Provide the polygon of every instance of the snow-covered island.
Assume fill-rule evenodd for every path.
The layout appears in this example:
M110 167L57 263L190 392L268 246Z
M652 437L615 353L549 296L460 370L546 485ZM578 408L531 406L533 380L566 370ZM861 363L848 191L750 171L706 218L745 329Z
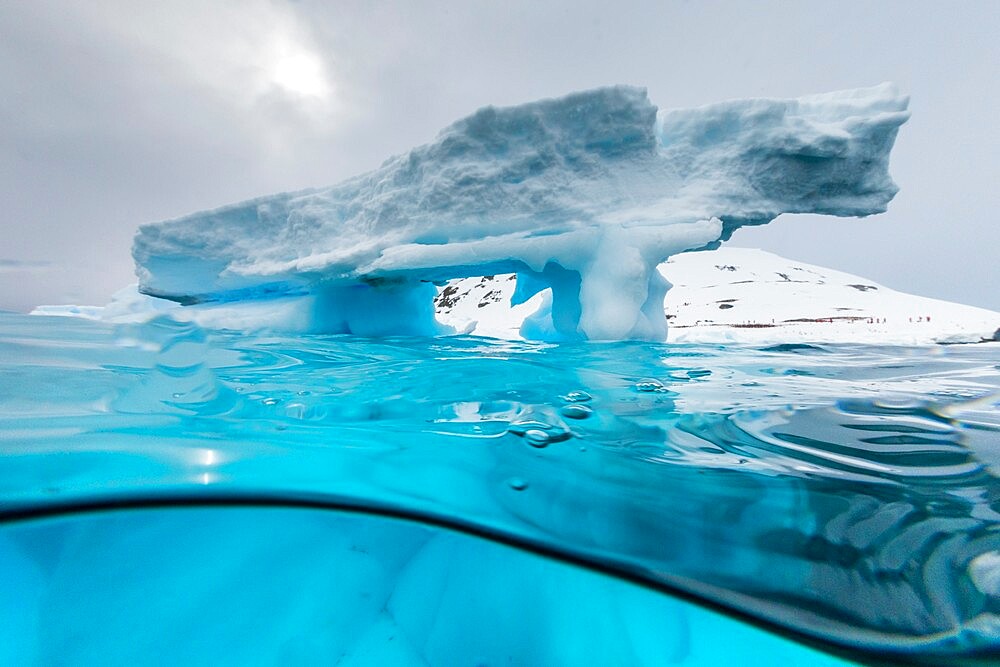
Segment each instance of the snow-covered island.
M328 188L271 196L140 228L133 249L141 293L179 303L192 316L212 325L368 335L441 333L444 329L433 317L437 288L456 278L515 273L514 305L542 295L519 329L521 336L545 340L664 339L668 328L662 302L669 286L657 268L664 261L687 251L716 248L741 226L766 224L786 211L860 217L883 211L898 189L887 174L889 155L899 127L908 117L907 98L887 85L787 100L752 99L679 110L657 109L642 89L618 86L507 108L486 108L448 127L431 143L389 159L376 170Z
M748 344L799 343L854 343L919 345L938 343L971 343L1000 340L1000 312L903 293L858 276L777 256L762 250L726 247L714 251L683 253L660 265L659 271L673 286L665 297L664 312L670 327L670 341L680 343L727 343ZM477 335L510 339L520 339L520 322L538 306L541 296L514 308L509 303L515 287L513 274L454 280L441 290L436 300L438 319L458 330Z

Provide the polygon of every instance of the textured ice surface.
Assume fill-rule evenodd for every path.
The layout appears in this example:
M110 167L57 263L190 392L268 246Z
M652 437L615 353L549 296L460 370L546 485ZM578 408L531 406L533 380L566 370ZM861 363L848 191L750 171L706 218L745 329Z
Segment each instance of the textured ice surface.
M907 100L888 84L876 87L786 100L752 99L681 110L657 110L642 89L618 86L507 108L485 108L443 130L433 142L386 161L379 169L328 188L271 196L140 228L133 249L142 292L188 303L229 302L224 316L248 323L270 318L290 329L319 332L428 334L441 330L433 317L434 283L458 277L517 272L519 302L548 287L553 295L523 327L526 337L548 339L663 339L667 329L661 306L667 286L654 267L673 254L718 245L740 226L765 224L786 211L859 217L883 211L897 190L886 169L898 127L908 118Z

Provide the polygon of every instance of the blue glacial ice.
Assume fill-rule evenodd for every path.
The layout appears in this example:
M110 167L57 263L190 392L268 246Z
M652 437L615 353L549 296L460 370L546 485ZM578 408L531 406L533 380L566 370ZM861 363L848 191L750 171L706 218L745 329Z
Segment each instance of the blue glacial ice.
M718 665L738 658L746 665L768 665L775 661L833 667L852 664L696 604L559 560L484 539L414 522L332 510L226 506L218 507L160 508L56 518L4 527L0 532L0 565L23 574L0 590L0 612L8 624L0 630L0 663L7 665L79 664L210 665L316 665L425 667L429 665Z
M516 300L524 300L549 287L552 294L521 328L526 337L547 340L665 339L662 299L669 286L654 268L675 253L716 247L741 226L766 224L782 213L816 213L840 216L865 216L883 211L898 189L888 175L889 155L899 127L908 118L907 101L891 84L787 100L751 99L680 110L658 109L641 89L620 85L507 108L486 107L444 129L434 141L386 161L380 168L330 187L270 196L139 228L133 248L141 292L224 314L212 324L326 333L433 335L443 330L433 317L434 283L457 277L517 272Z

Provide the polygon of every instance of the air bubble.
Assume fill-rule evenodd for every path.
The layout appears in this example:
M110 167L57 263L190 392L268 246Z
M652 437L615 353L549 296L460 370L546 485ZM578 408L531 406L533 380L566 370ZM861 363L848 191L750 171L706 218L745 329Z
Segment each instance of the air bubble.
M565 417L578 420L587 418L591 416L593 411L590 407L580 404L569 404L561 408L560 413Z
M507 480L508 486L512 489L516 491L520 491L525 490L528 486L528 482L522 478L518 477L512 477Z
M666 391L666 387L658 380L651 378L645 378L635 383L635 387L636 391L644 393L649 393Z
M592 396L587 392L580 390L569 391L565 396L562 397L565 401L573 403L580 403L592 400Z
M554 424L536 419L523 419L510 423L508 427L508 432L522 437L532 446L542 448L552 443L566 440L573 435L570 431L554 414L550 416L557 422Z
M280 399L272 397L267 397L269 398L265 398L260 402L264 405L272 406L280 403Z
M524 432L523 436L526 442L530 445L537 448L542 448L547 447L550 442L550 437L547 432L539 429L530 429Z

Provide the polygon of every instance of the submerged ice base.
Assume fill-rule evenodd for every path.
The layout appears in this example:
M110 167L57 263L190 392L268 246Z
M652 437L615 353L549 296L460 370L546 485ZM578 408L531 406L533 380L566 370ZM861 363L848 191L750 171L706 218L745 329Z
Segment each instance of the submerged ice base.
M728 102L687 110L657 110L642 89L618 86L507 108L485 108L443 130L435 141L389 160L376 170L328 188L271 196L140 228L133 250L142 292L188 304L219 304L232 321L303 331L363 334L430 334L443 330L433 319L433 284L457 277L517 272L516 303L550 287L552 297L523 325L524 336L537 339L664 339L667 331L661 303L669 285L655 269L665 258L685 251L715 248L740 226L766 224L782 213L814 213L860 217L883 211L898 189L887 174L889 155L899 126L908 118L907 99L887 83L876 87L787 100L758 99Z

